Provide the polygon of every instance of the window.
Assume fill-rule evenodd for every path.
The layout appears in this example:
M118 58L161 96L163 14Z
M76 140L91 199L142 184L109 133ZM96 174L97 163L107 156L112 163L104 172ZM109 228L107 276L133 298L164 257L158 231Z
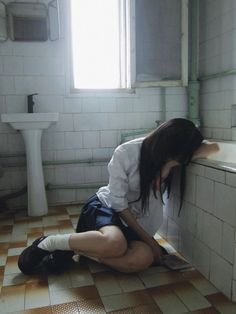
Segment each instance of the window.
M71 18L73 78L73 88L82 90L97 89L103 90L124 89L134 87L165 86L178 86L187 84L188 61L188 22L188 0L71 0Z
M115 0L71 0L72 45L73 65L73 75L75 88L84 89L116 89L129 87L128 74L126 69L128 53L126 53L126 42L127 34L126 30L125 5L127 1Z

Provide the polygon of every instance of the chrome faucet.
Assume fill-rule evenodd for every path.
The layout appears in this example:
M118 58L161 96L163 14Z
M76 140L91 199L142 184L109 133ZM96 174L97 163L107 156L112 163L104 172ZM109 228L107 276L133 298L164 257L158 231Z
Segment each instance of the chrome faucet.
M33 113L33 109L34 103L33 96L35 95L39 95L36 93L28 95L27 96L27 101L28 109L28 113Z

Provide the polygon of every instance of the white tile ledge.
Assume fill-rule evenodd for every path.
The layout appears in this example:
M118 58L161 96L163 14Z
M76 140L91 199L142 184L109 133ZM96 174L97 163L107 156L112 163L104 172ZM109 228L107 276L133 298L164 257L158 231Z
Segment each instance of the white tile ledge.
M201 159L194 161L193 164L197 164L209 167L216 169L217 169L228 172L235 173L236 173L236 163L231 163L216 161L208 159Z

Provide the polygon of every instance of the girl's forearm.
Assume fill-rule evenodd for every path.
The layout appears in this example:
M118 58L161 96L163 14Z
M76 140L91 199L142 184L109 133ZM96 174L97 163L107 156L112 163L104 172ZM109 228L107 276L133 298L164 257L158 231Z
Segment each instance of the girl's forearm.
M130 208L128 208L124 210L119 214L122 219L133 231L135 231L142 241L143 241L149 245L152 246L154 241L152 237L141 227L133 216L129 209Z

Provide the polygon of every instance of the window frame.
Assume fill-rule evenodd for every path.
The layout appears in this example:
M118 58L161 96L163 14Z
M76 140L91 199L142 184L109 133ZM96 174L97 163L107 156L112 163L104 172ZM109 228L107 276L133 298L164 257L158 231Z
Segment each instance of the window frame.
M126 27L130 28L126 32L126 43L125 48L127 53L126 60L127 64L126 69L129 73L130 87L113 89L82 89L74 87L73 68L72 42L71 11L71 1L68 1L68 27L68 66L67 81L66 85L67 85L68 94L96 95L121 94L127 93L130 94L135 93L135 88L162 87L184 87L188 85L188 4L189 0L181 0L181 34L182 32L181 41L181 80L156 81L138 82L136 80L136 53L135 22L135 0L122 0L129 12L126 11L126 21L127 19Z

